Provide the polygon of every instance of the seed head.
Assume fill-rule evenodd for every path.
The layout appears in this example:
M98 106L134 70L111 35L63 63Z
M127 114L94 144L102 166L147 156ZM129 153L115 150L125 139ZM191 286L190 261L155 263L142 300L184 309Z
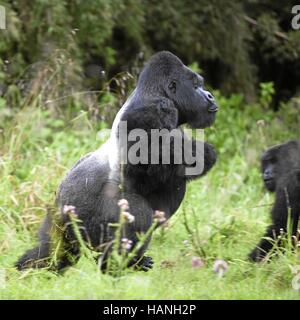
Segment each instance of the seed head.
M160 223L162 223L166 221L165 212L157 210L156 210L154 214L154 220L155 220Z
M132 240L130 240L126 238L122 238L121 241L122 248L127 251L129 251L132 247Z
M63 208L63 214L65 215L69 214L77 216L76 211L75 212L76 207L72 205L64 205Z
M128 212L124 211L123 213L122 211L122 215L127 222L129 223L133 223L135 221L135 217L131 214Z
M120 209L125 211L129 209L129 205L127 200L126 199L122 199L118 201L118 205L120 208Z

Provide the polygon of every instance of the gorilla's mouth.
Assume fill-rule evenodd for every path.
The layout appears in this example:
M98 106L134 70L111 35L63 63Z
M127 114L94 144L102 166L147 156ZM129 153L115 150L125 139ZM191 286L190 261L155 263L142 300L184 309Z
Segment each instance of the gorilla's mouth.
M267 178L269 179L264 179L264 183L267 189L270 190L274 190L275 188L275 182L274 178Z
M215 104L211 104L210 106L209 104L208 111L210 113L214 113L218 112L219 109L217 105Z
M214 122L215 121L218 110L218 109L217 107L216 111L209 111L209 109L207 114L208 116L211 120L212 121Z

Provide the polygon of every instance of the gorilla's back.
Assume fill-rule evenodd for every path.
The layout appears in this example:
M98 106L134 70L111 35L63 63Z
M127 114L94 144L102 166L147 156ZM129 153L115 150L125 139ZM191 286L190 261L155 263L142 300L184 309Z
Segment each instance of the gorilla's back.
M102 187L104 182L108 180L110 170L109 166L108 155L102 152L96 151L88 154L79 160L69 172L62 182L59 188L56 200L56 204L61 208L65 205L71 205L76 207L78 213L82 215L85 211L87 215L90 210L94 210L99 200Z

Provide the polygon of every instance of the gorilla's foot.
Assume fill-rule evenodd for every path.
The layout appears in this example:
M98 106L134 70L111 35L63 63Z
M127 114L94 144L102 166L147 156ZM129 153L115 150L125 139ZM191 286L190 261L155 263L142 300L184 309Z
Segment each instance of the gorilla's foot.
M41 245L41 246L36 247L27 251L24 255L20 257L15 266L19 271L29 268L45 268L49 266L49 262L48 247L46 246Z
M252 262L256 262L258 263L264 261L266 259L267 253L259 248L256 248L248 255L248 259Z
M145 271L146 272L153 268L154 261L153 261L152 257L148 256L144 256L136 263L135 267L139 270Z

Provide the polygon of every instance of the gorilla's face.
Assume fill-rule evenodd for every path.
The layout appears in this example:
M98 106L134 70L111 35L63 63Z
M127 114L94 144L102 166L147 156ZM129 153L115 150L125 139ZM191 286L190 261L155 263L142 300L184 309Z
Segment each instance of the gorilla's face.
M180 59L171 53L166 51L162 51L153 55L144 68L140 75L137 88L139 93L147 97L161 95L166 97L173 102L178 111L179 119L179 125L186 123L193 128L203 128L211 126L214 122L218 108L211 93L205 90L203 86L203 78L184 65Z
M277 160L273 158L267 158L269 159L262 160L262 176L266 189L272 192L274 192L276 188L277 172L276 168L278 164L277 165Z
M272 192L275 191L278 184L283 185L284 181L292 171L297 171L300 167L300 143L296 141L290 141L284 144L277 145L267 150L263 155L261 161L262 172L262 176L266 189Z
M202 77L182 64L181 70L177 70L172 76L170 81L168 84L168 95L170 99L172 99L179 112L179 119L181 123L188 123L193 128L205 128L211 126L214 122L218 108L212 94L204 89L204 81Z

